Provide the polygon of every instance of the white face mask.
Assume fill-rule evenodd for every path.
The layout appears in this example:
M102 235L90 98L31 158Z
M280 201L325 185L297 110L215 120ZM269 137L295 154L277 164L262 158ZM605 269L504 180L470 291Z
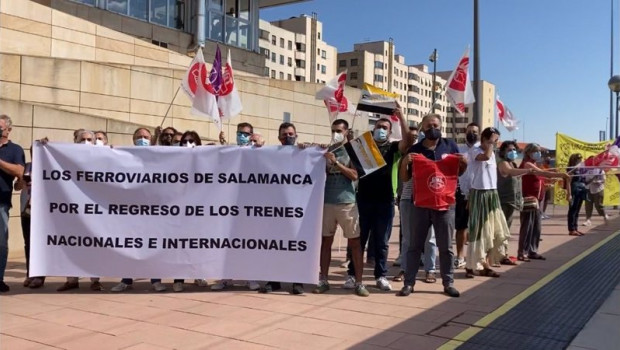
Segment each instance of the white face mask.
M87 140L84 140L80 143L87 145L92 145L92 142Z
M97 139L95 142L95 145L98 146L104 146L104 142L101 140Z
M192 143L187 142L185 147L190 148L194 148L196 146L195 143L192 142Z
M332 143L339 143L343 141L344 141L344 135L342 133L338 133L334 132L333 134L332 132Z

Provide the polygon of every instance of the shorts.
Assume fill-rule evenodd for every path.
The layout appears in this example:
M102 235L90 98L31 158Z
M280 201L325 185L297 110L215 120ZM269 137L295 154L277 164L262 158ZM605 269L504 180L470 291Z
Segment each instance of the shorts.
M331 204L325 203L323 212L322 233L322 237L329 237L334 236L338 226L342 228L344 237L348 239L360 238L359 215L357 207L355 203L341 204Z
M468 229L469 211L467 208L467 200L465 196L461 193L460 189L457 189L456 194L455 220L455 227L456 231Z

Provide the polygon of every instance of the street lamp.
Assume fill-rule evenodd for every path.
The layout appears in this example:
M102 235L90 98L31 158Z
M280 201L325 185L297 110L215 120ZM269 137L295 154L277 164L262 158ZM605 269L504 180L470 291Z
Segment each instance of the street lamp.
M620 95L620 75L614 75L609 79L608 84L609 89L616 94L616 102L615 125L615 134L614 132L612 119L610 117L610 139L615 139L618 135L618 126L619 118L618 111Z
M433 62L433 66L432 85L431 90L432 94L431 111L433 114L435 111L436 93L435 95L436 83L436 67L438 56L437 49L434 49L433 53L430 56L428 61Z

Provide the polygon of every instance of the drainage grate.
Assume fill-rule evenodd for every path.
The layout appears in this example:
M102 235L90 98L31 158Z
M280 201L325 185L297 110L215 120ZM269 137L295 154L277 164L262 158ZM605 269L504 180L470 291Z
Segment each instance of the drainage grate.
M528 349L565 349L603 303L620 281L620 235L618 235L574 265L493 322L458 348L462 350L473 349Z

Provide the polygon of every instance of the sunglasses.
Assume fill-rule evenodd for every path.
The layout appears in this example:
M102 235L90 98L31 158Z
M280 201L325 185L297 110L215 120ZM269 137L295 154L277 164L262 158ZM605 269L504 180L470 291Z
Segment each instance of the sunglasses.
M183 140L182 139L181 144L191 143L195 143L196 142L192 139L185 139L187 140Z
M240 131L237 131L237 136L251 136L251 133L244 132Z
M169 137L173 137L174 135L174 133L162 133L162 137L164 136Z

